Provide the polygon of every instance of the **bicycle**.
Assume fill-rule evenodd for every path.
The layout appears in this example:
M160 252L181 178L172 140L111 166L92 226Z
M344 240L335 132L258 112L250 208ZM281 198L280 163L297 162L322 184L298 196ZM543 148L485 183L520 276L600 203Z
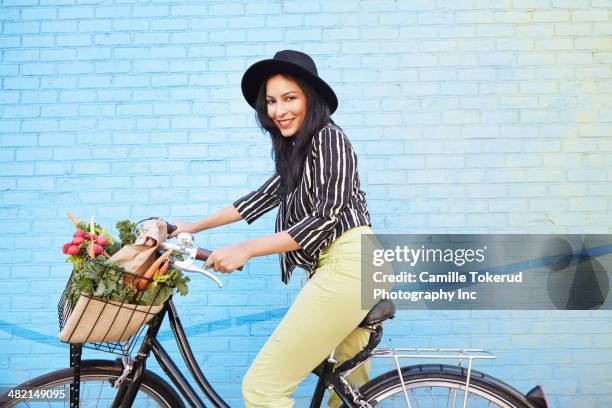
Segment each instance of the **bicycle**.
M392 349L376 348L382 339L383 322L394 317L396 308L391 301L382 300L372 308L358 327L370 333L368 344L352 358L340 364L334 359L334 351L312 372L319 377L309 407L316 408L321 406L326 389L335 390L345 407L399 406L399 401L409 408L456 407L457 402L464 408L494 407L503 408L547 408L547 402L540 386L535 387L525 395L507 384L472 367L474 361L495 358L491 353L477 349ZM187 406L199 408L206 406L193 387L157 339L161 323L167 318L183 359L197 386L214 408L230 408L208 381L193 354L171 296L164 302L162 310L151 321L135 357L130 356L134 344L125 344L119 360L81 360L83 344L70 344L70 367L45 374L17 386L0 396L2 407L30 406L28 400L15 397L15 391L34 393L48 397L46 401L49 407L55 402L69 402L71 408L82 406L99 406L117 408L142 407L156 407L175 408ZM163 249L187 255L188 259L174 264L185 271L202 274L222 288L222 282L211 273L194 265L195 260L206 260L211 251L193 246L191 234L181 233L177 239L179 244L166 242L162 244ZM379 376L358 388L345 378L356 368L372 358L393 359L396 368ZM434 364L400 365L400 359L458 359L458 365ZM146 361L152 354L174 386L158 375L146 369ZM169 224L169 233L176 227Z

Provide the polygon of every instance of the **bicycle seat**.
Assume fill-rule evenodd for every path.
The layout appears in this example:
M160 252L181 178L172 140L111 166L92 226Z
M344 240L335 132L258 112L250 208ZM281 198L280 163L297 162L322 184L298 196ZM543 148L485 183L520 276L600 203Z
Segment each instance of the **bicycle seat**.
M372 307L363 320L359 325L359 327L366 327L375 325L384 321L388 319L392 319L395 314L395 306L392 301L385 299L381 300Z

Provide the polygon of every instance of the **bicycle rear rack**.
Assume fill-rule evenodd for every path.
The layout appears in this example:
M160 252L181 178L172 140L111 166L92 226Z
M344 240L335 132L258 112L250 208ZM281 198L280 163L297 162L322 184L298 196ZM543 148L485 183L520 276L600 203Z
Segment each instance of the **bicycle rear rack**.
M463 408L467 408L467 402L469 391L471 372L474 360L490 360L497 357L486 350L478 349L463 349L443 348L439 349L421 348L397 348L395 349L383 348L373 350L371 358L389 358L394 360L402 386L404 395L408 408L412 408L408 395L401 370L400 359L429 359L458 360L458 367L463 367L463 363L467 361L467 374L464 395ZM454 396L456 399L456 389Z

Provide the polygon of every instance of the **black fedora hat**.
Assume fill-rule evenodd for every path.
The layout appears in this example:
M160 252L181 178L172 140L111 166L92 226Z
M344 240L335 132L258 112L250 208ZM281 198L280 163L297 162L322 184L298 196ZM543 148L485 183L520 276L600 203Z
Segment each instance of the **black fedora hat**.
M311 57L304 53L292 50L284 50L276 53L272 59L266 59L255 63L248 68L243 76L241 84L242 92L247 102L255 109L256 97L261 85L266 79L272 75L280 73L284 73L297 76L307 81L327 103L332 114L337 108L338 101L334 92L330 86L318 76L318 72L315 64Z

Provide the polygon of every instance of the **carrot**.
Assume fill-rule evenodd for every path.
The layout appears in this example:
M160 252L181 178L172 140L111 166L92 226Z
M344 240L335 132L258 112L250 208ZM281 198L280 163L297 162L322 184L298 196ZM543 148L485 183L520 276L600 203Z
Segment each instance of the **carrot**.
M78 227L79 222L73 215L68 212L69 213L66 213L67 216L74 225L76 227Z
M144 273L142 278L138 279L137 286L138 290L141 291L145 289L150 278L159 270L162 263L174 252L170 249L163 254L152 264L148 270Z
M164 275L166 272L170 264L170 262L167 258L165 261L157 272L156 272L154 276L157 278Z

